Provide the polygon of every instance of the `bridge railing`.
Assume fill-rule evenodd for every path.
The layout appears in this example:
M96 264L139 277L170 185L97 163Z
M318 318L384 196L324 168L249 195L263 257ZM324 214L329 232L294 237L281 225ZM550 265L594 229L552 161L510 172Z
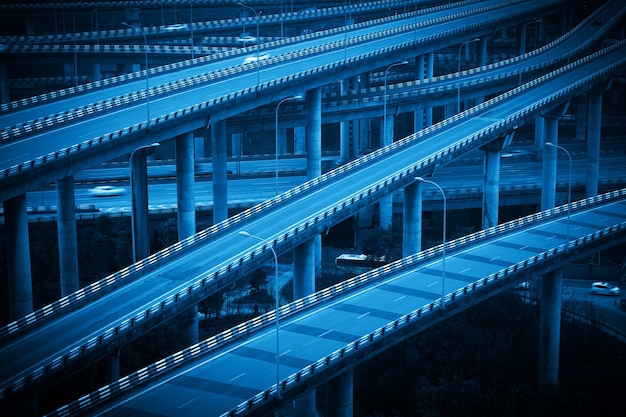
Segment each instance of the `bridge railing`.
M17 138L66 123L74 122L78 118L93 115L116 107L127 106L145 100L147 94L155 98L159 95L169 93L172 89L158 85L148 89L129 93L72 109L68 109L61 113L41 117L12 126L3 127L0 131L0 141L4 141ZM188 65L198 65L208 60L235 56L251 52L252 48L240 48L229 51L209 57L203 57L192 60L162 66L70 88L59 92L59 99L75 93L84 93L100 87L106 86L108 82L115 83L127 80L132 81L146 77L146 70L151 75L169 71ZM233 71L240 72L246 70L251 71L257 67L252 64L243 64L221 70L206 73L171 82L164 84L168 86L175 85L177 90L180 86L184 88L193 88L205 83L211 82L215 79L214 74L218 74L218 78L223 75L231 75ZM57 91L0 106L1 111L14 110L21 106L33 105L42 102L48 102L57 97ZM406 31L407 27L398 27L351 38L347 43L352 45ZM318 53L324 51L346 47L345 41L336 41L303 50L297 51L298 56L304 56ZM413 23L411 27L421 27L442 21L465 17L471 11L464 11L452 14L443 18L436 18ZM287 44L293 42L295 38L289 38L258 46L262 49ZM359 24L363 26L372 26L380 21L390 20L386 18ZM336 28L324 32L324 37L341 31L340 29ZM276 58L272 58L256 64L264 66L274 62ZM128 46L131 50L135 50L136 46ZM488 8L482 7L478 11L484 11ZM460 28L446 33L458 32ZM493 5L487 9L494 9L497 5ZM311 37L322 37L319 33Z
M308 181L275 197L208 228L102 279L0 328L0 340L48 320L57 314L70 310L102 294L104 289L108 289L134 278L139 278L146 270L165 258L176 255L189 248L236 226L246 224L252 217L271 210L304 193L317 188L324 184L404 147L415 143L425 136L467 117L475 117L493 105L507 99L525 89L534 87L546 79L561 73L566 69L559 69L508 92L442 121L383 148L377 150L318 177ZM597 73L578 81L571 87L517 112L506 119L497 121L485 129L481 130L418 162L414 166L383 179L357 195L349 197L327 211L318 215L321 219L353 204L357 200L367 198L381 189L399 181L410 181L418 169L423 169L436 163L440 160L462 152L464 147L478 143L490 134L501 129L507 129L520 119L532 114L556 99L574 91L578 85L587 83L601 76ZM625 59L600 72L600 74L610 73L614 66L623 65ZM567 66L574 67L580 62L585 62L593 57L586 57ZM67 150L68 153L78 151L80 146ZM606 48L612 50L625 42ZM139 131L146 126L139 125L134 128ZM317 218L306 221L315 223Z
M187 364L225 345L275 323L277 310L272 310L200 342L148 366L130 374L51 413L51 417L76 415L109 400L115 396L144 384L165 373ZM341 282L280 307L278 313L281 319L297 314L329 300L417 266L442 254L443 246L439 245ZM613 226L599 230L541 253L496 272L445 295L445 304L448 306L493 284L515 279L518 275L547 263L552 264L551 260L568 252L574 253L585 246L626 230L626 220ZM284 391L357 351L405 326L413 324L417 320L424 318L441 308L441 297L395 320L324 357L281 381L280 390ZM567 208L563 205L495 226L454 240L447 243L446 250L457 250L487 239L563 215ZM626 196L626 188L571 203L572 208L578 210L587 209L596 205L622 199ZM271 399L276 392L276 385L244 402L223 416L234 416L251 409L260 403ZM265 244L249 255L259 254L270 250Z

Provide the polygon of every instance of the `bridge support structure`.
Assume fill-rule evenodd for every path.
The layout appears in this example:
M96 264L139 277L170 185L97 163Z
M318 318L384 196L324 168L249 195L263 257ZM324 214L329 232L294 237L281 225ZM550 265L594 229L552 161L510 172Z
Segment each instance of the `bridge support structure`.
M489 143L481 148L484 153L484 177L482 217L482 228L486 229L498 224L499 196L500 160L502 149L509 145L513 138L514 130L503 137Z
M147 165L146 156L154 152L154 146L144 146L134 150L129 158L131 186L132 214L133 263L150 255L150 239L148 229L148 198L147 175Z
M560 268L543 276L541 300L539 350L538 386L540 390L551 390L555 388L558 382L559 353L560 341L561 301L563 268Z
M558 117L552 115L544 117L544 127L542 149L543 147L541 205L541 210L545 210L555 206L556 194L556 178L557 158L556 160L557 149L552 146L544 146L548 141L554 145L558 145Z
M7 241L14 243L7 245L7 264L10 307L10 319L15 320L33 312L32 280L31 271L29 238L28 225L28 217L26 207L26 195L22 194L3 202Z
M228 218L228 203L227 180L227 163L226 124L226 120L220 120L212 123L211 127L212 155L212 176L213 198L213 224L216 224Z
M328 410L327 417L352 417L353 413L353 372L352 368L348 368L333 379L328 382L327 397Z
M585 192L587 198L598 194L599 169L600 151L601 122L602 116L602 93L595 90L588 94L587 121L587 154L586 177Z
M403 217L403 237L402 256L405 257L421 251L422 225L422 183L418 181L409 185L404 188Z
M307 144L307 179L314 179L322 174L321 165L322 122L321 99L321 88L317 87L306 92L305 96L305 100L307 115L306 134ZM315 277L321 276L321 260L322 248L321 235L315 236L315 250L314 254L315 264Z
M71 175L56 181L57 213L57 234L59 254L60 284L62 298L78 290L79 286L78 249L77 238L74 177Z

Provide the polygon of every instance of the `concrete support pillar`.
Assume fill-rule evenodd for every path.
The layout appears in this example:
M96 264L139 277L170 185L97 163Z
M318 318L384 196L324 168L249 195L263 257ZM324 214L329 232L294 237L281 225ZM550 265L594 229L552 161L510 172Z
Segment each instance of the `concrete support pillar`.
M422 183L418 181L409 185L404 188L403 229L403 258L421 251L422 219Z
M541 197L541 211L555 207L556 189L556 173L557 167L556 148L552 146L543 146L542 186ZM550 142L555 145L558 145L558 119L553 117L546 117L544 120L545 127L544 132L544 144Z
M13 242L7 245L7 259L8 281L10 308L10 320L15 320L33 312L32 285L30 255L28 224L28 218L26 208L26 195L22 194L9 200L3 201L7 242Z
M147 173L146 148L139 148L131 154L129 163L131 171L130 176L131 180L132 220L132 234L134 243L133 248L133 263L150 255L150 238L148 230L148 198Z
M559 354L560 338L561 306L562 280L563 270L564 269L560 268L543 276L541 300L539 348L539 357L538 384L540 389L545 390L550 390L556 387L558 380Z
M426 75L428 79L432 79L434 75L434 52L430 52L428 55L427 66Z
M178 215L177 219L178 229L178 240L181 240L196 233L195 191L194 190L194 142L193 131L176 137L176 168L177 190L177 199Z
M285 155L287 152L287 129L285 128L279 128L277 133L278 143L278 155Z
M302 126L294 127L294 155L306 155L306 127Z
M328 408L327 413L327 417L353 417L353 372L351 368L346 370L328 382L327 399Z
M119 351L116 351L102 359L94 366L96 366L95 373L96 371L96 383L98 387L102 386L107 385L115 381L119 380L120 376L119 355Z
M61 289L61 297L65 297L79 289L79 277L76 221L75 211L74 176L69 176L56 181L57 203L57 230L59 253L60 283Z
M342 164L348 162L350 158L350 121L344 121L339 123L339 136L340 134L339 142L340 158L339 163ZM340 94L344 94L345 91L349 91L349 79L345 79L340 82Z
M582 94L576 98L576 139L584 140L586 138L587 122L587 94Z
M295 399L293 403L294 409L294 417L317 417L316 398L316 389L311 389L301 395Z
M93 82L102 80L101 68L101 64L99 63L94 63L92 66L92 79L91 81Z
M227 156L226 133L226 124L224 120L213 122L211 129L212 151L212 169L213 191L213 223L216 224L228 218L228 205L227 182Z
M7 65L4 63L0 63L0 104L10 103L10 92L9 77Z
M500 161L501 147L487 146L483 149L484 153L484 184L483 199L482 222L482 228L485 229L498 225L499 193Z
M294 299L298 299L315 292L315 239L310 239L293 248L294 275L293 282L293 293Z
M587 154L586 177L585 193L587 197L598 195L599 168L600 152L601 120L602 114L602 94L593 92L589 94L588 103L587 140Z
M535 120L535 139L534 143L537 150L543 149L545 124L544 122L544 118L542 117L537 117Z
M231 141L232 155L235 159L236 163L236 167L234 171L237 175L241 174L241 168L242 146L242 133L233 133L231 136Z
M384 229L389 229L392 227L393 205L393 193L380 199L379 204L379 226ZM394 133L394 125L395 119L394 114L386 114L384 117L384 121L382 130L381 147L383 147L393 143Z
M319 87L306 92L307 127L307 174L309 180L321 175L321 115L321 90Z
M195 158L203 158L206 156L205 151L205 136L201 136L199 137L195 137L194 140Z

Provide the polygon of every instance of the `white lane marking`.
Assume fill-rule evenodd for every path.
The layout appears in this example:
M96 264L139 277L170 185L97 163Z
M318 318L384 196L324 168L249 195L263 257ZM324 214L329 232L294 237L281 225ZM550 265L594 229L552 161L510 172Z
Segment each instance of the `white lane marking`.
M496 260L500 258L500 256L497 256L490 259L490 261L492 261Z
M318 335L318 337L322 337L332 332L333 330L331 329L329 330L328 330Z
M529 247L527 246L529 245L525 245L521 247L520 246L519 250L523 250Z
M195 397L194 399L192 399L188 401L177 407L177 409L179 409L183 408L188 405L195 401Z
M434 281L433 283L427 285L427 287L431 287L438 284L438 281Z
M467 267L469 268L466 268L460 271L459 273L461 274L470 270L472 268Z
M242 373L228 380L229 383L245 375L245 373Z
M400 300L404 298L406 298L406 296L403 296L399 297L393 300L395 302Z
M279 355L280 356L286 355L287 354L291 352L292 350L293 349L289 349Z
M367 312L361 315L357 316L357 319L359 319L364 317L370 314L370 312Z

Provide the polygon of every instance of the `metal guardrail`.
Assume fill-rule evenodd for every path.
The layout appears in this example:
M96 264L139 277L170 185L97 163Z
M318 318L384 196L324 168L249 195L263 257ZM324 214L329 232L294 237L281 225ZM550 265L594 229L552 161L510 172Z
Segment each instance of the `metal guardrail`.
M144 269L169 256L177 254L182 250L203 242L210 237L214 237L233 226L245 224L251 217L275 208L304 193L316 189L326 182L347 174L374 160L385 156L403 147L411 145L425 136L467 117L475 116L494 104L501 102L522 91L535 86L547 79L564 72L562 68L456 115L387 146L341 166L321 176L308 181L275 197L208 228L98 281L0 328L0 340L64 310L73 303L82 302L97 295L101 289L116 285L122 281L140 276ZM365 198L392 183L412 175L415 170L435 163L441 159L461 152L463 148L481 140L492 132L514 125L517 120L537 110L572 91L581 85L600 76L592 73L587 79L581 79L569 88L517 112L506 119L497 121L487 128L479 131L416 163L413 167L382 180L355 196L350 196L320 216L331 215L358 200ZM585 62L601 52L580 60ZM623 65L625 59L612 65ZM573 67L580 61L576 61L566 67ZM610 67L601 73L612 72ZM616 48L617 44L606 49ZM318 220L312 219L313 224Z
M75 121L80 118L145 100L148 93L152 98L181 88L194 88L206 83L211 82L217 77L232 75L233 72L251 71L257 67L251 64L243 64L221 70L196 75L183 79L152 87L148 91L142 90L129 93L73 109L69 109L57 114L45 116L16 125L5 127L0 131L0 141L5 141L17 138L52 127ZM338 41L313 47L306 50L296 51L295 55L290 53L281 55L284 59L274 58L262 61L258 65L265 66L276 61L315 54L320 52L343 48L347 45L352 45L385 37L389 35L454 19L460 19L475 13L480 13L501 7L501 5L486 7L452 14L444 18L440 17L414 23L410 25L371 33L348 40L347 44L343 41ZM48 101L56 97L57 91L6 104L0 105L0 110L5 111L18 108L18 103L25 106ZM64 92L73 93L77 91L86 92L104 86L105 81L127 80L121 76L59 91L59 98L65 97ZM202 57L189 61L183 61L182 64L187 63L199 64L204 60L210 60L244 54L249 52L252 48L241 48L208 57ZM292 43L296 37L268 43L259 47L263 49ZM150 74L177 69L176 64L169 64L164 66L150 69ZM146 77L146 70L126 75L128 80L134 80ZM391 18L384 18L360 24L355 26L372 26ZM339 28L323 32L324 36L340 32ZM321 34L311 34L303 37L320 38ZM445 32L449 34L461 31L459 30ZM505 4L515 3L520 0L506 2ZM443 8L439 6L428 10ZM422 37L422 42L429 39ZM479 26L485 26L484 22ZM167 67L171 65L172 69Z
M202 341L118 380L50 413L49 417L68 417L78 414L111 398L145 383L156 377L188 363L225 345L275 323L276 311L275 309ZM352 278L280 307L278 314L283 319L303 311L338 296L411 268L442 253L443 246L439 245ZM547 262L571 250L582 247L603 238L626 229L626 220L618 224L589 234L539 254L487 276L445 295L445 305L455 301L461 302L464 297L470 296L480 289L522 272L534 266ZM324 357L281 381L280 389L284 391L306 379L322 369L330 366L354 352L391 334L395 331L433 313L441 308L441 298L395 320ZM456 239L446 244L446 249L460 249L489 238L563 215L566 210L565 205L518 219ZM277 391L274 385L221 416L235 416L251 409L261 402L271 400ZM572 203L576 209L587 208L626 196L626 189L616 191ZM249 255L262 253L270 250L266 244Z

